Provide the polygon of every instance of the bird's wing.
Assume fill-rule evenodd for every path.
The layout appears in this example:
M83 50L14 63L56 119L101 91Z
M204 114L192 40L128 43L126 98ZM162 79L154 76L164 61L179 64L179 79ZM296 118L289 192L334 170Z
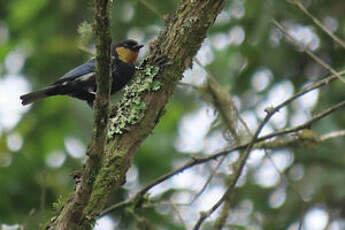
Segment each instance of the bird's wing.
M88 77L92 76L95 71L96 60L94 59L92 59L87 62L74 68L68 72L60 78L55 82L52 84L56 84L75 80L76 78L83 77L83 76Z

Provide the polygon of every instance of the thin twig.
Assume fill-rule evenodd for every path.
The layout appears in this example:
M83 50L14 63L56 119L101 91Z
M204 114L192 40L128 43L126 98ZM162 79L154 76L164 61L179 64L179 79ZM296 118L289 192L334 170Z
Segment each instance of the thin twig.
M201 212L198 220L195 225L194 224L193 230L198 230L206 219L223 204L224 201L233 194L234 188L242 172L252 149L259 135L264 127L274 114L279 111L281 107L287 105L283 103L273 108L266 109L267 114L264 119L256 130L251 140L245 149L245 151L241 156L236 168L235 168L234 172L233 179L229 185L228 185L226 190L224 194L209 210L205 212Z
M316 62L318 63L327 70L334 75L341 81L344 83L345 83L345 79L340 76L340 74L329 65L321 59L306 47L300 45L286 30L282 24L281 24L277 21L273 19L274 20L272 20L275 26L286 35L286 36L292 43L300 48L309 56Z
M152 11L152 12L158 16L159 16L161 15L159 11L151 4L149 3L145 0L137 0L147 8Z
M345 105L345 101L343 101L319 113L313 117L313 118L306 122L300 125L290 128L280 131L274 132L265 136L261 137L264 138L270 138L283 135L285 134L292 133L308 128L314 123L328 115L332 113L336 110L344 106ZM259 140L261 139L260 137Z
M320 136L320 141L324 141L334 138L341 137L345 136L345 130L338 130L340 131L336 131Z
M259 135L263 128L275 113L279 111L283 106L287 105L286 101L281 104L273 108L266 109L267 114L264 119L256 130L254 135L252 139L248 145L247 145L245 153L241 156L238 167L235 170L232 182L228 186L224 195L207 211L201 213L199 218L194 227L193 230L198 230L201 226L204 221L215 211L220 207L227 197L232 195L236 184L241 174L245 164L255 143L257 140ZM312 123L316 121L338 109L345 106L345 101L344 101L322 112L306 123L310 125Z
M186 223L183 218L176 204L174 203L170 200L169 199L169 203L173 209L176 213L179 220L183 225L185 228L186 229L188 229Z
M286 173L286 171L281 171L274 161L271 155L267 149L264 149L265 156L269 159L274 168L279 174L279 175L285 179L289 186L292 190L303 203L302 204L303 207L306 206L306 202L305 200L298 190L290 180ZM301 212L299 224L299 228L297 229L301 229L303 225L304 207Z
M243 150L247 148L250 143L243 144L225 148L221 151L202 158L195 158L189 161L184 165L172 171L161 176L155 180L138 191L136 195L126 200L113 205L109 207L102 212L100 216L103 216L117 209L128 205L142 197L152 188L164 181L178 174L183 172L185 170L195 166L209 161L214 160L221 156L228 155L234 151ZM314 123L318 121L322 118L340 109L345 106L345 101L335 106L333 106L331 110L327 108L328 113L323 112L319 113L324 115L323 116L317 115L313 118L305 123L306 125L300 125L298 129L291 128L289 131L285 131L275 132L275 135L270 134L257 138L256 143L261 142L274 137L281 135L299 131L304 129Z
M301 2L300 0L291 0L287 2L289 2L295 5L306 15L311 18L314 23L323 31L327 34L339 45L343 48L345 49L345 42L333 33L324 25L314 16L313 16Z
M194 90L199 90L199 88L195 85L183 82L181 82L181 81L176 84L183 87L189 87Z
M272 156L267 149L264 149L265 156L268 158L274 168L279 174L282 177L288 182L290 182L290 180L288 176L285 171L280 170L278 166L274 161L272 157ZM302 195L300 194L295 186L291 186L292 190L299 198L302 202L305 202ZM291 182L290 184L292 184Z
M253 136L251 141L248 145L244 154L241 154L241 158L239 162L238 166L235 170L233 181L229 185L226 190L223 196L207 211L200 214L200 217L196 223L193 229L196 230L200 229L203 222L216 210L222 205L226 198L232 195L236 184L241 174L245 164L254 145L257 140L260 133L263 128L275 113L288 104L293 100L308 92L309 89L302 91L279 105L275 107L266 109L267 114L264 119L256 130ZM324 111L316 116L308 122L305 123L304 126L299 126L295 129L287 130L287 132L292 132L303 129L309 127L311 123L315 122L325 116L332 112L336 109L345 106L345 101ZM345 83L345 81L339 74L310 51L306 49L305 50L312 58L334 74L337 78ZM277 26L284 32L285 32L284 28L278 23L274 21ZM293 40L293 39L287 32L287 36Z
M193 198L188 204L190 205L194 203L206 189L214 177L220 167L223 163L226 157L225 154L219 161L207 179L202 188Z
M305 214L307 207L306 203L303 203L302 206L302 211L301 209L302 214L299 219L299 221L298 230L302 230L303 229L304 219Z
M252 135L246 123L241 117L239 112L228 92L223 89L218 83L215 76L204 66L201 63L196 57L195 62L202 67L206 71L207 75L207 91L210 95L213 106L217 109L227 129L231 134L236 144L240 144L242 141L242 137L238 133L237 129L238 125L238 121L242 123L248 133L249 136L253 136ZM225 204L221 213L216 219L214 228L218 229L222 229L225 224L230 211L230 203L231 197L227 195L224 200ZM225 179L225 185L227 185L231 179L232 175L228 175L228 178ZM221 160L222 161L226 158L223 156ZM241 156L243 153L241 150L240 152ZM235 169L238 163L235 163Z

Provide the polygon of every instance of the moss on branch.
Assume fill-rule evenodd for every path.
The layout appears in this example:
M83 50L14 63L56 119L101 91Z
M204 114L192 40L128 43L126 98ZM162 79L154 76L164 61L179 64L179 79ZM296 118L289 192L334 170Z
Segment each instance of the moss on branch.
M150 55L144 60L143 69L139 71L130 86L126 87L125 94L119 105L115 106L112 111L114 115L111 119L111 124L108 134L108 138L106 154L102 168L99 173L95 182L89 203L86 209L88 216L97 217L103 209L110 194L125 182L125 175L137 150L148 135L151 134L153 129L162 115L166 105L177 83L182 77L183 73L186 69L191 67L193 57L200 47L207 33L208 28L213 24L218 14L222 9L224 5L224 1L182 1L178 7L174 16L170 17L167 23L167 27L151 45Z
M111 193L122 185L125 181L125 176L134 156L141 144L153 130L165 110L166 105L175 88L177 81L181 79L184 71L192 66L192 59L200 47L209 29L224 6L225 0L195 0L193 1L181 1L174 15L167 20L166 28L151 45L150 55L144 61L143 68L136 75L130 86L126 87L124 96L120 103L112 109L111 125L107 131L108 140L104 143L105 153L102 158L101 167L95 174L89 173L92 186L90 196L86 195L87 204L77 202L80 200L74 200L74 205L66 204L57 218L59 223L50 229L90 229L98 216L104 208ZM73 208L78 208L83 211L75 217ZM76 193L84 190L77 185ZM69 215L72 217L66 219L63 215ZM108 36L105 32L104 36Z

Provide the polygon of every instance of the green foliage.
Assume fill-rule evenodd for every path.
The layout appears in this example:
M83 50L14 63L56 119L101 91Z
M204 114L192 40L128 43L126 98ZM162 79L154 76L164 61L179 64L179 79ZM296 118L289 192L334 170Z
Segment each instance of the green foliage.
M307 17L299 9L285 1L254 1L228 0L224 11L210 31L206 42L207 50L197 57L206 60L208 70L239 104L241 114L250 114L249 120L259 120L266 106L276 106L270 102L265 106L268 98L285 96L286 91L272 90L286 82L294 93L309 82L325 77L327 72L288 41L275 29L270 20L274 18L286 24L309 28L318 38L318 47L313 51L336 70L345 69L345 51L337 45ZM21 115L18 123L10 129L0 126L0 195L0 224L30 223L28 229L37 229L39 224L49 221L52 209L58 212L66 196L74 188L70 173L81 167L85 157L76 157L75 152L85 152L92 131L93 111L85 104L70 98L59 96L36 103ZM309 205L317 204L344 219L345 180L344 175L344 137L331 139L317 146L313 143L322 135L345 127L344 111L339 111L299 134L307 143L304 147L286 149L291 154L292 162L285 170L290 179L288 186L283 179L273 186L265 187L258 184L256 177L264 161L248 166L245 181L237 190L230 215L243 211L246 204L250 203L246 223L259 226L263 229L287 229L300 218L303 204L294 191L299 191L309 199ZM17 74L8 70L9 66L17 66L21 61L9 62L9 56L23 53L24 63L18 74L36 89L51 83L72 68L86 61L90 56L85 50L93 47L92 21L94 16L91 1L1 0L0 15L0 81ZM185 121L195 117L205 105L198 92L187 86L178 86L158 126L141 147L135 158L135 163L122 190L113 195L108 204L120 202L130 193L182 164L190 155L178 145L179 137L191 135ZM112 34L114 41L134 37L147 47L163 26L161 15L172 13L178 1L147 0L143 1L114 1L112 5ZM140 120L147 108L141 97L141 93L147 91L154 93L160 89L162 83L154 78L160 70L154 66L146 66L134 80L134 84L124 90L125 107L119 109L111 121L112 129L108 136L124 133ZM286 123L270 123L269 128L275 130L295 124L297 118L309 118L311 111L317 112L344 99L344 83L334 82L318 92L314 106L307 107L308 101L298 101L274 116L280 118L286 115ZM344 0L339 0L308 1L308 10L323 22L334 29L334 34L345 40ZM163 229L185 229L176 216L176 212L168 205L156 206L155 202L146 202L152 196L147 196L134 211L142 218ZM184 188L170 188L174 180L162 186L167 192L160 193L164 201L195 196L195 186L185 187L190 184L187 179L178 185ZM201 152L217 138L221 139L224 126L218 118L200 145ZM232 167L227 158L222 169L215 176L208 189L222 189ZM110 216L120 222L120 229L135 229L135 217L131 214L125 215L122 208ZM260 70L269 70L271 74L265 88L256 91L254 77ZM280 207L271 207L270 199L279 188L286 192L285 202ZM3 112L8 111L20 100L1 94L0 102L9 101L11 106L0 108L0 121L4 120ZM206 179L214 162L195 168L194 175L196 180L199 176ZM194 85L205 74L195 63L189 79ZM19 149L11 147L12 134L19 134L21 142L14 142ZM246 229L235 221L226 227L237 229ZM209 105L206 117L211 117L217 112ZM213 221L205 224L205 229L213 229ZM233 41L239 38L242 30L244 38L238 43ZM181 32L186 29L193 18L189 18ZM193 123L194 127L204 125L202 121ZM52 167L59 159L63 159L60 165ZM233 40L222 45L223 38ZM296 172L303 172L301 177L296 177ZM195 222L185 215L186 221ZM20 88L19 82L13 91ZM151 7L145 6L142 2L148 3ZM79 143L69 142L71 138ZM278 149L270 154L280 153ZM200 197L196 202L206 200ZM36 209L32 216L27 215Z
M65 201L65 200L62 195L59 195L58 199L57 200L57 201L52 204L52 207L55 212L59 212L63 206Z
M15 1L10 1L9 8L10 13L10 17L9 20L18 28L29 25L29 24L32 20L34 18L40 13L40 11L44 9L48 2L47 0L35 0L31 1L19 0L13 0Z

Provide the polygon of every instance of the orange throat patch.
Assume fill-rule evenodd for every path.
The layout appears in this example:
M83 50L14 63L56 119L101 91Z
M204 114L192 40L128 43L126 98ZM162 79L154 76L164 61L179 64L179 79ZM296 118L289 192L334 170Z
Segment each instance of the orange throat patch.
M138 52L130 50L130 49L122 47L117 47L116 49L117 55L118 53L119 60L123 61L123 62L135 64L136 61L138 57Z

